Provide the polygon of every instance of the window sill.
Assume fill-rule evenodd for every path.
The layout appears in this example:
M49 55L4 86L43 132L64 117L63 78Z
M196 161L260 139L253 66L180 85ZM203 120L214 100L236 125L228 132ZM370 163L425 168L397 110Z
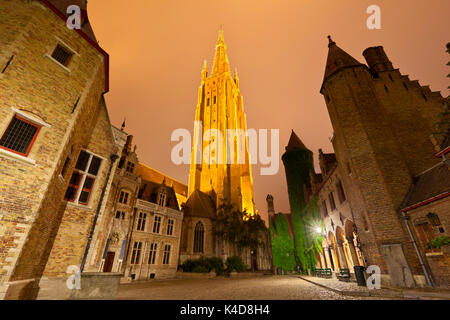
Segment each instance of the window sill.
M443 252L430 252L426 253L426 256L439 256L443 255Z
M36 165L36 161L27 157L11 152L2 148L0 148L0 156L18 161L34 166Z
M67 205L78 208L86 210L92 210L92 207L90 206L83 205L76 203L64 200L65 201Z
M70 75L71 74L71 70L57 61L48 54L45 54L44 56L56 65L62 68L66 73Z

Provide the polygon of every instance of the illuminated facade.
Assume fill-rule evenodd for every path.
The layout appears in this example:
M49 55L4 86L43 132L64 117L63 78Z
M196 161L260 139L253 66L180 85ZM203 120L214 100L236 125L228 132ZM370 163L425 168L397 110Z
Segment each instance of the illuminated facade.
M238 75L236 70L233 77L231 73L222 30L216 46L216 52L211 74L208 74L206 60L204 65L195 118L195 130L189 184L189 196L197 189L215 198L217 205L228 203L251 214L255 213L253 194L253 185L249 152L248 139L244 136L239 134L247 131L246 117L243 107L243 98L240 92ZM227 130L238 133L238 137L227 139ZM227 140L233 141L231 151L227 159ZM203 144L200 140L203 136Z

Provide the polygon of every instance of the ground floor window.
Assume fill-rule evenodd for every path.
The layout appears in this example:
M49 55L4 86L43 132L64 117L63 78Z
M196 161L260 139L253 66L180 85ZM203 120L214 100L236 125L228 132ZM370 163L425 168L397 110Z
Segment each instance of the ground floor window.
M140 262L142 246L142 242L136 242L138 241L134 242L132 254L130 264L139 264Z
M154 265L156 262L156 257L158 245L157 243L152 243L150 246L149 255L148 264L150 264Z
M171 246L170 244L166 244L164 248L163 263L163 264L168 265L170 262L170 258Z

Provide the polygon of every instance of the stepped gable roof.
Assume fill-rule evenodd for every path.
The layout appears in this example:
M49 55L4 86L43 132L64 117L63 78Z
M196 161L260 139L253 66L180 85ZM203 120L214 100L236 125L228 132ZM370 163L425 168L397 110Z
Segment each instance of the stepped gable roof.
M212 219L216 219L216 207L214 202L212 198L208 195L204 193L197 189L190 195L187 201L184 206L184 216L207 218Z
M43 2L46 2L52 5L56 9L64 16L68 17L67 8L72 5L76 5L80 7L82 14L82 25L81 30L93 41L97 42L95 35L89 21L87 13L87 0L43 0Z
M412 186L402 206L405 212L450 195L450 171L449 166L444 162L442 162L437 165L429 169L415 178Z
M141 179L160 184L164 181L167 186L173 186L176 193L187 197L188 191L188 187L184 184L158 171L140 162L137 167L136 175L143 177Z

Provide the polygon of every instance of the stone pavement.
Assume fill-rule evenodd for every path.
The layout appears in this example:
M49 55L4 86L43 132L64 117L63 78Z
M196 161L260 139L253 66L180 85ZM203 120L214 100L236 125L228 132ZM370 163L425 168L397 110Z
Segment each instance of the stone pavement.
M332 279L328 279L310 276L298 276L302 279L320 287L331 291L332 292L346 296L361 297L380 297L394 299L412 299L429 300L433 299L442 300L450 300L450 290L434 288L401 289L388 287L383 287L378 290L371 290L366 287L359 286L354 282L344 282L334 278Z
M387 299L383 297L353 296L349 296L334 292L326 288L318 286L293 275L277 276L268 275L261 277L235 278L218 277L211 279L196 279L156 280L145 282L137 282L121 285L117 297L118 300L369 300L376 300Z

